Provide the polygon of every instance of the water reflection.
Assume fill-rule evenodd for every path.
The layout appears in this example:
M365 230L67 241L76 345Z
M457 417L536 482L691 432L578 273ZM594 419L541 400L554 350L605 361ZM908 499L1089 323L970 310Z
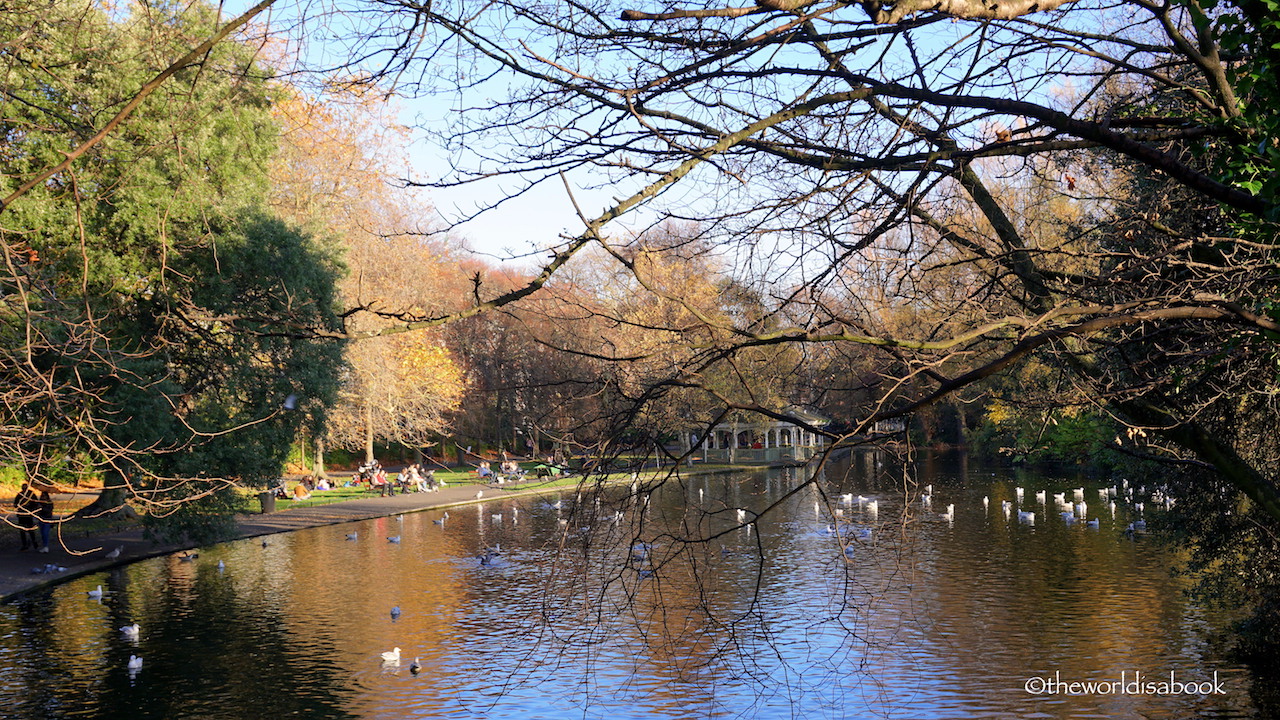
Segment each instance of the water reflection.
M687 717L1112 717L1256 717L1247 673L1213 658L1204 637L1215 621L1184 601L1161 552L1122 531L1136 515L1128 506L1098 516L1097 528L1056 516L1051 494L1081 487L1080 479L1017 474L929 458L914 481L933 485L929 506L901 471L869 454L855 457L849 473L834 468L818 486L805 485L795 472L685 478L657 489L507 500L392 518L206 548L195 561L164 558L81 579L0 609L0 706L16 717L234 718L302 714L327 717ZM1221 696L1028 695L1027 678L1059 674L1065 680L1118 679L1123 672L1203 680L1216 671L1229 692ZM1037 515L1034 526L1004 516L1003 502ZM382 663L381 652L401 647L400 665ZM142 629L135 643L118 630L135 621ZM125 667L131 653L145 660L132 677ZM100 583L108 593L99 603L84 593Z

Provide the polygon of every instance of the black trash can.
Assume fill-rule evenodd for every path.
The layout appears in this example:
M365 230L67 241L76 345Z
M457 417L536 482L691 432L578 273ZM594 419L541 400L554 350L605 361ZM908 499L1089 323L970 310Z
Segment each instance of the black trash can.
M276 506L276 498L274 492L270 491L258 493L258 495L261 505L261 511L263 514L275 512Z

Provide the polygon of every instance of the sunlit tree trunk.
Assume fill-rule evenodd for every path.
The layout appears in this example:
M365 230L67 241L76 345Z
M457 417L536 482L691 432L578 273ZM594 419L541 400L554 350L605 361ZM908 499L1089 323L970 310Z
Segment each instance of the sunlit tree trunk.
M372 401L366 397L363 401L363 414L365 438L365 458L366 462L372 462L374 459L374 431L372 419Z
M315 440L314 451L313 475L317 478L327 477L324 460L325 444L322 436L317 436Z

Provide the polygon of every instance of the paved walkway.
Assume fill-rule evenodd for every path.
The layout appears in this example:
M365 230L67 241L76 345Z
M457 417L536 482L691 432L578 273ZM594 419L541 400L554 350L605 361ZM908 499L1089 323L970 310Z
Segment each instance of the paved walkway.
M71 578L138 560L192 548L190 543L158 543L144 539L140 528L85 538L66 538L66 549L54 540L48 553L22 552L15 546L0 551L0 603L26 591L65 581ZM289 500L276 501L279 512L238 516L238 531L231 539L245 538L393 515L474 503L477 490L483 489L486 500L550 491L541 485L505 486L452 485L436 492L416 493L386 497L377 496L300 508L288 508ZM42 569L48 564L66 569L51 573L34 573L34 569ZM104 556L117 547L122 548L118 557L110 559ZM17 530L2 527L16 538Z

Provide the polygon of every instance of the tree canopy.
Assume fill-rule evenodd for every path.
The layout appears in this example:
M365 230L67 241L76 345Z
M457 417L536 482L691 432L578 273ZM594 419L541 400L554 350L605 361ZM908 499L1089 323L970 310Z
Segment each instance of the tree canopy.
M339 331L335 289L340 267L333 247L274 216L265 206L267 161L276 152L278 131L269 111L274 95L251 47L223 42L153 92L130 117L70 167L48 177L5 208L0 225L7 262L2 280L5 341L0 358L6 382L4 457L41 482L56 472L105 473L110 488L127 488L158 517L182 509L197 532L201 515L187 499L225 494L236 484L256 485L276 476L303 417L286 406L327 406L333 400L342 344L315 334ZM5 95L0 134L4 138L0 193L6 196L80 145L146 82L216 26L217 14L201 5L179 14L160 8L135 8L129 14L111 13L93 3L19 3L0 30Z

